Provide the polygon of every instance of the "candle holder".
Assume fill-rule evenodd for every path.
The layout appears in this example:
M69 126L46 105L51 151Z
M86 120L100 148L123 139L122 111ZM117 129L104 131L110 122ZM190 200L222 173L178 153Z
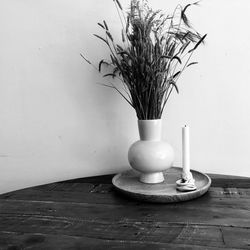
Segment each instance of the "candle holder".
M195 181L191 172L190 171L190 145L189 132L189 128L186 124L183 128L182 126L182 161L183 167L181 177L181 179L177 180L176 183L176 188L178 191L185 192L196 190L197 188L195 184Z
M182 174L181 179L177 180L176 183L176 188L178 191L185 192L196 190L197 188L195 184L195 179L194 179L192 174L189 170L188 176L187 174L182 172Z

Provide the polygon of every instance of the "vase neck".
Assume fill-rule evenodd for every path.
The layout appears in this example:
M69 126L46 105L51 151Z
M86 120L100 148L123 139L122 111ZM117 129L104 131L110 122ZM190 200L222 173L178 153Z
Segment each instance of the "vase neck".
M147 141L157 141L161 140L161 134L162 128L161 130L162 120L160 119L155 119L153 120L138 120L138 126L140 138L140 140Z

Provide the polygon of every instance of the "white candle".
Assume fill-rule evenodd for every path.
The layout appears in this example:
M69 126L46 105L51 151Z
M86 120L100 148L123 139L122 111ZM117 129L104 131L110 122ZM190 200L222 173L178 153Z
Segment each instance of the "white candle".
M184 175L188 176L190 172L190 152L189 135L189 128L186 124L183 128L182 126L182 159L183 171Z

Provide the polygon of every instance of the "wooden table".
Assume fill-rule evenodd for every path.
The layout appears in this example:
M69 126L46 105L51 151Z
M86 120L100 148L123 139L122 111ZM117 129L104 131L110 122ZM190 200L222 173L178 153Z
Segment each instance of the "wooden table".
M235 177L216 175L212 175L212 186L207 194L195 200L173 204L152 204L135 201L123 196L114 189L111 184L112 175L79 179L39 186L0 195L0 249L12 250L17 249L128 249L193 249L250 249L250 178Z

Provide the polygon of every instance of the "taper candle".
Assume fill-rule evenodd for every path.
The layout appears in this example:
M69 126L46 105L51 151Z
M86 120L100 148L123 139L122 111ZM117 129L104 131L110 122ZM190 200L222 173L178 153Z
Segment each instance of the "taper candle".
M189 128L186 124L183 128L182 126L182 158L183 172L185 176L188 176L190 172L190 151L189 132Z

